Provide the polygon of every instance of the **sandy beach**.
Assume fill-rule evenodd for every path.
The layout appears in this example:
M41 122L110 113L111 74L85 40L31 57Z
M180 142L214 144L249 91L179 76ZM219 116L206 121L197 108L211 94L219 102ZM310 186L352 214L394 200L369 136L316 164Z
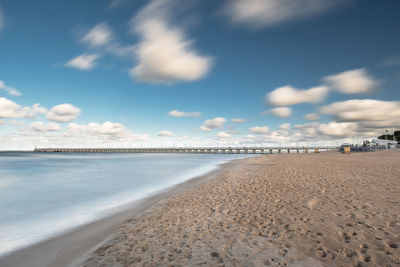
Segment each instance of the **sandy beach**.
M282 154L268 155L233 161L223 165L220 169L202 177L197 178L142 201L134 207L112 217L81 227L74 231L14 253L0 260L0 266L198 266L260 266L265 265L286 266L399 266L400 259L400 152L378 152L343 155L333 151L316 154Z
M400 152L380 152L344 155L334 152L315 154L268 155L236 161L206 183L188 189L149 211L130 219L91 252L82 264L86 266L118 266L147 265L176 266L184 265L239 266L281 265L296 266L399 266L400 259Z

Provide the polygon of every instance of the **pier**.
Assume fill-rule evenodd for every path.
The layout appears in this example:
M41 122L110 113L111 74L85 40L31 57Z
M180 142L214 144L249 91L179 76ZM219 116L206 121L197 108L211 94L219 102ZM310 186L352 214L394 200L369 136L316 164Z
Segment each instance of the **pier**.
M321 151L325 151L337 149L337 147L329 146L321 146L317 147L191 147L151 148L35 148L33 152L54 153L168 153L173 154L177 153L184 154L262 154L285 153L318 153Z

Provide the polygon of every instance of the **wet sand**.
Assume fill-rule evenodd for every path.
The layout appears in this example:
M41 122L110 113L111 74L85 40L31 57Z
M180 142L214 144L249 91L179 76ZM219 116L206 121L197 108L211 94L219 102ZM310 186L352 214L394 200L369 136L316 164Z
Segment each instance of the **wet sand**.
M335 152L326 152L318 154L294 154L268 155L239 160L224 164L222 168L203 177L197 178L142 201L134 207L117 215L83 227L61 236L14 253L0 260L0 266L179 266L205 265L210 266L259 266L266 265L311 266L399 266L400 259L400 152L379 152L342 155Z
M121 212L100 220L79 227L50 239L16 251L6 255L0 258L0 267L39 267L52 266L56 267L65 266L80 266L83 260L92 249L104 240L110 238L123 224L128 219L152 210L154 207L158 207L167 201L171 196L178 195L192 187L198 186L211 180L230 167L234 163L230 162L222 165L219 169L203 176L197 177L188 181L166 189L154 195L130 204L120 208Z
M400 259L400 152L380 152L343 155L333 152L317 154L268 155L236 161L208 182L189 188L180 194L175 195L153 209L130 219L91 252L82 264L89 266L156 266L191 266L200 265L223 266L255 266L268 265L311 266L399 266Z

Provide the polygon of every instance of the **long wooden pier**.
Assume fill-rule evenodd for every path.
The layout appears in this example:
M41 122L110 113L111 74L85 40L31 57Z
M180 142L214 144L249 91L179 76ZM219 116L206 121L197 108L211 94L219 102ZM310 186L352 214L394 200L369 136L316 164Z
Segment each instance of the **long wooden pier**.
M317 147L191 147L151 148L35 148L33 152L62 153L167 153L174 154L172 153L191 154L261 154L284 153L306 153L313 152L317 153L321 151L333 150L338 148L333 146L319 146Z

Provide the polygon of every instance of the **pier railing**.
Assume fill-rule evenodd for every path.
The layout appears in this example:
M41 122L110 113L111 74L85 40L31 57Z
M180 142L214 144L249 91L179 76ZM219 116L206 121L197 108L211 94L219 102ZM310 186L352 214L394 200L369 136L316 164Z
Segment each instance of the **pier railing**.
M313 147L181 147L163 148L161 147L157 148L151 147L153 148L35 148L33 152L62 153L166 153L197 154L261 154L284 153L306 153L313 152L317 153L322 151L333 150L337 149L337 147L331 146L318 146Z

